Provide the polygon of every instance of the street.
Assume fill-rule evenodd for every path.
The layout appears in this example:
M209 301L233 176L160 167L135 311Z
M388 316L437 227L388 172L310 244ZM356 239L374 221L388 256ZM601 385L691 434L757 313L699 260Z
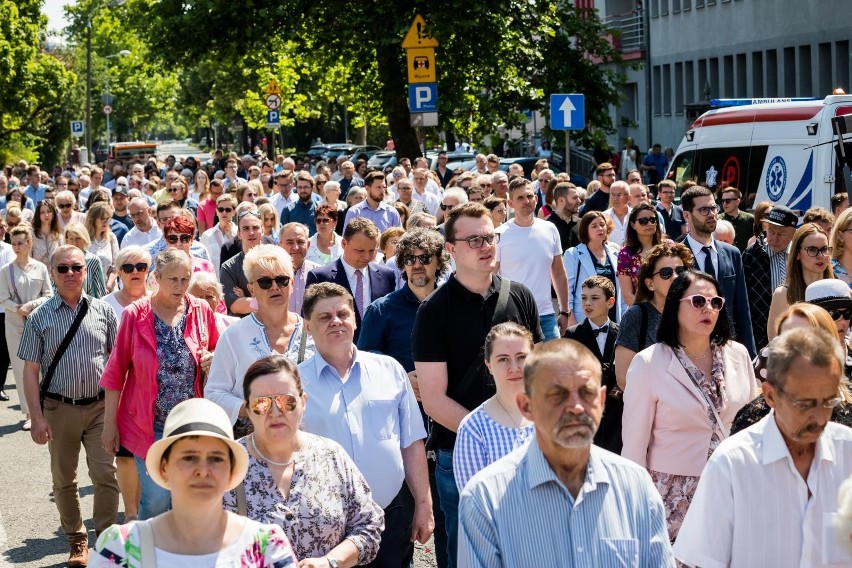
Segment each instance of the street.
M164 161L167 156L172 155L180 162L185 158L191 156L202 163L211 156L210 154L194 146L189 145L181 141L170 140L161 142L158 148L157 156L159 160Z

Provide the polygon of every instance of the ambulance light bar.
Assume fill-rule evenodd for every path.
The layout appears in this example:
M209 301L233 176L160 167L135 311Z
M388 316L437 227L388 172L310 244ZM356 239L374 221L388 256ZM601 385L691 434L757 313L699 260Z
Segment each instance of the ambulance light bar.
M811 97L800 97L796 98L764 98L742 99L711 99L710 104L711 108L722 108L743 106L747 106L756 104L777 103L802 102L813 101L818 101L823 99Z

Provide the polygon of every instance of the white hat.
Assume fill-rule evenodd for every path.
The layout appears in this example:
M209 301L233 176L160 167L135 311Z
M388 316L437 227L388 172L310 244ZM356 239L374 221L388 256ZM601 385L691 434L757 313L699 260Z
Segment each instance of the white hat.
M827 310L838 309L852 308L852 291L847 283L838 279L821 279L809 285L806 290L805 295L805 301L822 307Z
M163 455L167 448L180 438L190 436L206 436L218 438L227 443L233 453L232 475L230 485L225 490L229 491L243 481L248 469L248 455L244 447L233 439L233 429L228 416L222 408L211 401L201 398L193 398L185 401L174 407L167 417L164 427L164 437L153 444L149 449L145 460L148 473L153 481L164 488L169 489L166 482L160 475L160 467Z

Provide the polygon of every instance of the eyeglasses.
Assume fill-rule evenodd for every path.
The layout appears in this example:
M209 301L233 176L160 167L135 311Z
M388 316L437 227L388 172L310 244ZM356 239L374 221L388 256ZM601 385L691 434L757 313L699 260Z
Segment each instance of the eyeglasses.
M470 248L475 249L481 248L486 241L490 245L497 243L499 243L500 235L496 233L493 233L489 235L485 235L473 236L465 238L458 238L453 241L457 242L462 241L467 242Z
M217 210L220 213L231 213L233 212L233 208L225 207L218 207Z
M252 192L245 192L244 195L244 197L256 197L257 195L256 193Z
M179 240L183 244L189 243L193 240L193 236L186 234L179 235L169 235L165 237L166 241L170 244L177 244Z
M261 277L257 279L255 283L263 290L268 290L272 288L273 281L278 288L284 288L288 287L291 279L290 276L282 275L272 277Z
M819 247L811 246L803 247L802 251L803 250L811 257L815 258L821 256L829 256L832 252L833 248L828 246Z
M833 320L837 321L842 317L848 321L852 320L852 308L845 309L835 309L828 311Z
M625 193L611 193L609 197L613 200L620 199L625 199L629 197L629 194Z
M724 198L720 200L722 204L726 204L737 201L739 200L736 198Z
M442 211L446 211L454 207L454 205L443 204L443 202L440 206L440 208Z
M168 193L176 193L181 191L181 188L171 188L171 187L167 189Z
M702 216L708 216L717 212L717 206L703 206L705 207L700 207L693 209L693 213L698 212Z
M690 301L693 308L701 310L709 303L710 308L714 311L721 311L725 303L725 298L719 296L709 297L697 294L683 297L680 301Z
M327 217L324 217L320 218L315 218L315 223L319 224L323 224L332 222L332 219Z
M126 274L130 274L135 271L140 272L147 272L149 267L147 263L141 262L136 264L129 263L120 265L120 269Z
M282 413L289 413L295 411L297 404L298 398L291 394L279 394L272 396L263 396L254 398L249 401L249 407L254 414L259 415L264 415L270 412L274 403Z
M658 221L657 216L652 217L638 218L637 221L640 225L645 226L649 224L656 225Z
M415 262L419 261L421 265L427 265L431 263L433 255L429 254L422 254L420 255L408 255L402 257L402 261L405 266L413 266Z
M60 265L56 266L56 271L60 274L68 274L69 270L75 273L80 273L85 267L84 265L80 265L74 264L76 265Z
M658 271L653 273L652 276L659 275L661 279L666 280L671 279L673 275L680 275L687 270L684 266L679 266L677 267L663 267Z
M796 408L800 411L807 412L819 407L825 409L833 409L842 403L843 399L839 396L820 401L813 399L793 399L785 392L783 388L778 385L773 384L773 388L779 392L784 397Z
M73 207L72 204L68 204L67 203L63 204L58 204L58 208L63 209L69 209Z

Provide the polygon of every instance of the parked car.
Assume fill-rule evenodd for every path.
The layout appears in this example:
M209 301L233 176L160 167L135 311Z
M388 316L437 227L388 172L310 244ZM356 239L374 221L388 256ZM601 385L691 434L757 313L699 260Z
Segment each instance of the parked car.
M371 156L367 162L368 168L376 168L384 171L387 168L392 168L396 166L398 162L397 160L395 151L379 151Z
M524 168L524 176L528 179L532 179L531 174L534 168L535 164L540 158L534 157L516 157L512 158L504 158L500 160L499 168L504 171L508 172L510 164L518 163ZM586 188L590 180L585 176L571 172L570 177L572 183L579 187ZM559 174L565 171L562 166L552 161L549 161L549 167L555 174Z
M325 159L326 153L330 150L331 146L324 144L316 145L310 147L306 154L306 155L310 157L312 161L316 161L321 159Z
M332 160L336 160L339 156L346 156L348 157L356 146L352 144L331 144L326 152L324 157L326 161L331 162Z
M371 145L366 145L364 146L357 146L351 149L349 156L349 160L355 161L358 159L365 159L369 160L372 156L383 150L380 147Z

